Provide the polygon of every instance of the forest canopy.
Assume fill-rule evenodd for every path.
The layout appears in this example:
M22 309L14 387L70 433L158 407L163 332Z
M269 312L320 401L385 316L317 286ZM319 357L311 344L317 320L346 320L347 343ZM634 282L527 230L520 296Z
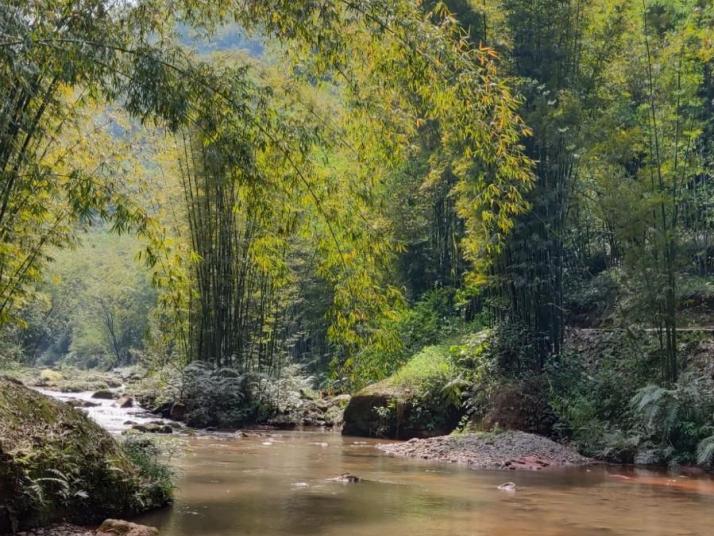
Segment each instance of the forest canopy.
M258 324L246 328L262 334L271 328L276 287L281 285L291 240L296 238L319 259L313 270L332 287L330 337L339 343L347 360L361 343L388 344L375 322L394 314L401 300L399 288L385 279L395 247L387 221L380 222L380 191L388 186L388 177L404 165L421 130L431 123L439 148L430 155L432 174L451 173L456 209L466 226L462 244L476 274L502 242L516 215L525 209L524 192L530 188L531 175L520 145L525 129L515 112L517 102L498 75L491 50L472 46L455 19L440 5L428 11L409 3L316 2L296 7L287 3L247 2L216 4L210 9L188 2L178 4L177 19L210 32L229 18L287 44L290 52L281 59L294 73L270 85L246 63L198 58L180 45L159 1L126 5L89 2L11 4L4 21L7 84L5 191L8 207L2 218L6 233L24 237L7 245L3 312L9 320L46 256L46 247L72 244L76 224L87 225L100 218L111 221L115 231L136 231L149 242L144 256L155 270L155 282L170 281L164 301L172 302L184 359L231 359L241 332L216 333L221 322L253 322L239 312L243 300L256 301L245 314L260 310ZM140 155L115 165L108 150L97 153L96 136L90 146L82 116L89 106L101 105L119 103L129 117L158 129L155 134L175 138L177 168L186 200L186 221L192 250L179 267L162 219L130 194L142 185L129 179L136 166L147 166ZM260 288L216 288L240 279L217 270L239 274L241 266L223 267L224 251L212 262L210 255L234 247L236 262L244 264L248 255ZM44 187L57 206L24 206L40 199L21 193ZM319 95L340 102L337 114L313 101ZM216 307L216 293L234 292L233 302ZM67 148L67 136L52 133L75 130L80 140ZM251 197L244 216L236 207L243 195ZM264 220L278 229L260 229ZM125 136L119 143L142 143ZM98 147L114 147L114 138ZM109 135L98 124L97 135Z
M457 406L461 415L487 423L495 407L544 407L535 429L583 441L593 450L644 442L671 443L691 457L712 432L711 414L685 411L693 399L709 409L707 365L700 363L712 300L712 136L714 132L714 6L709 0L360 0L135 0L5 0L0 15L0 321L4 329L2 357L34 364L113 367L138 362L152 371L179 370L206 379L219 370L267 382L297 378L296 364L327 392L353 392L404 371L438 372L430 398ZM665 430L653 429L656 412L682 417Z

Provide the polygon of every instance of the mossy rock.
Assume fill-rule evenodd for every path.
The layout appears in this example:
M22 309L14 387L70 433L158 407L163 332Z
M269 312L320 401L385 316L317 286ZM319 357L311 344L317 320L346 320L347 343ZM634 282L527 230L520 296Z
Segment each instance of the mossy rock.
M364 388L351 398L344 412L343 435L349 435L398 439L423 438L448 434L456 427L462 414L461 409L450 402L443 394L443 387L457 375L457 371L451 360L447 346L432 346L422 350L392 376L382 381Z
M170 499L167 489L156 482L134 463L115 439L81 412L65 404L27 388L19 382L0 376L0 533L26 526L39 525L64 518L79 523L96 523L108 517L123 517L166 504Z

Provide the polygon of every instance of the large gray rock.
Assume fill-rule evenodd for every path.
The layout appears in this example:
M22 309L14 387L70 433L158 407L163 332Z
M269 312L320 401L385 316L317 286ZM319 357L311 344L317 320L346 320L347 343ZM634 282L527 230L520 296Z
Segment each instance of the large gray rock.
M176 402L171 405L168 416L170 418L177 421L183 421L186 415L187 409L185 405L179 402Z

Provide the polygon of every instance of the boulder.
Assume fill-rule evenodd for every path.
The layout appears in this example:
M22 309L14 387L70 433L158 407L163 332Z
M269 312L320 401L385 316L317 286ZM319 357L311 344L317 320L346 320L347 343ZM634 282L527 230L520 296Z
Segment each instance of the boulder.
M85 400L75 399L70 399L65 402L72 407L79 408L86 408L99 406L101 404Z
M419 394L408 388L393 386L386 380L367 387L351 397L344 411L343 435L399 439L422 438L449 434L456 426L460 418L459 410L445 402L442 398L436 398L429 402L429 406L425 406L419 398Z
M329 478L328 481L341 483L352 484L360 482L362 480L358 476L348 473L344 473L333 478Z
M92 394L92 398L110 400L118 398L118 394L115 393L109 390L98 390Z
M516 484L512 482L507 482L498 486L497 489L504 492L509 493L515 493L517 488Z
M343 435L351 435L399 439L422 438L448 434L456 427L461 416L460 404L456 404L448 397L444 396L443 388L459 374L447 345L426 347L416 354L391 376L356 393L349 401L344 412Z
M152 422L144 424L135 424L131 426L133 430L144 433L169 434L173 433L173 428L169 425L161 423Z
M106 519L96 531L96 536L158 536L159 532L156 528L144 525L137 524L121 520L111 519Z
M133 407L134 403L134 399L131 397L127 395L123 396L117 400L116 405L120 408L129 408Z
M185 405L179 402L176 402L172 404L168 413L168 417L174 420L179 421L183 421L185 418L187 409Z

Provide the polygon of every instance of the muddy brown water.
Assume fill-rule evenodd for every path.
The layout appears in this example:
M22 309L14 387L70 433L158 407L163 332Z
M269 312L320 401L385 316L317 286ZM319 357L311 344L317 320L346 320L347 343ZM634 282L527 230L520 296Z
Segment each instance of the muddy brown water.
M244 438L228 434L206 434L184 439L171 463L176 469L175 504L169 508L142 516L135 521L159 527L163 536L268 536L291 535L338 536L631 536L714 536L714 478L708 475L690 476L611 466L549 470L538 472L476 471L464 467L388 456L376 448L378 441L321 431L294 431L286 432L258 432ZM128 409L116 408L114 401L98 401L101 405L84 411L114 434L127 429L126 419L137 421L156 419L138 407ZM354 485L328 480L343 473L355 474L362 480ZM43 391L53 397L90 399L91 393L65 394ZM501 492L497 486L510 481L516 483L516 493Z
M624 468L600 467L529 472L472 471L464 467L390 457L375 449L375 441L323 432L295 431L243 438L199 437L191 439L175 464L178 470L175 506L142 517L138 521L159 527L163 536L295 535L348 536L478 535L498 536L527 535L549 536L662 535L714 536L714 480L708 476L691 477ZM346 472L357 475L363 480L355 484L344 484L327 479ZM515 493L500 492L498 485L511 480L518 486Z

